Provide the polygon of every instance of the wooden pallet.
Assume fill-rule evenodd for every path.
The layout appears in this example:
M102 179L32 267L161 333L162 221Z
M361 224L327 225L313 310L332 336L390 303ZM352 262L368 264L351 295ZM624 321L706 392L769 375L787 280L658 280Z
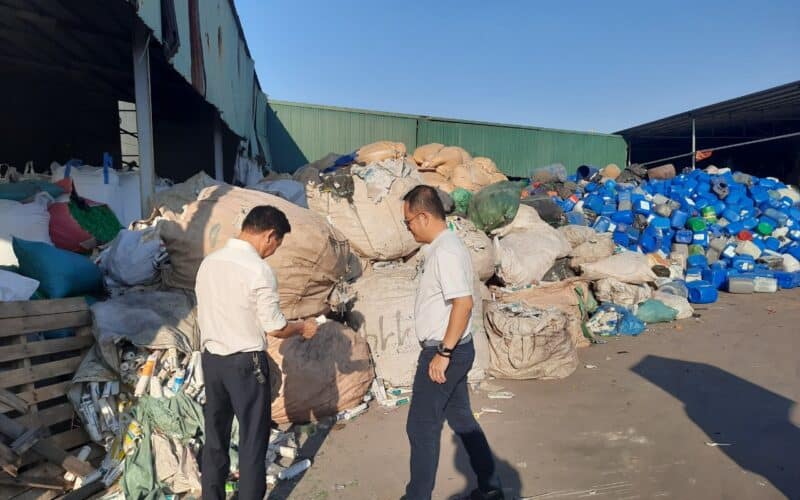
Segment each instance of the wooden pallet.
M59 478L64 472L59 465L43 459L42 445L52 453L74 451L90 441L66 396L71 379L94 340L91 331L91 313L82 297L56 300L5 302L0 303L0 421L13 422L38 431L41 443L27 449L17 443L18 459L9 467L9 451L13 444L8 436L0 435L0 461L6 471L16 469L17 478L8 472L0 471L0 498L52 498L58 481L52 482L53 488L42 488L46 479ZM72 328L75 336L45 339L41 332ZM20 482L39 483L39 487L11 486Z

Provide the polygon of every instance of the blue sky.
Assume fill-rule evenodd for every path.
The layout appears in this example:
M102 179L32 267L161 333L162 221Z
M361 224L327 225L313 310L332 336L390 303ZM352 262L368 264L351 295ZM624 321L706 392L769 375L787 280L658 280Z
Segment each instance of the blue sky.
M602 132L611 132L697 107L800 79L800 0L687 2L681 1L510 1L435 0L402 2L373 1L269 0L235 0L263 90L273 99L436 116Z

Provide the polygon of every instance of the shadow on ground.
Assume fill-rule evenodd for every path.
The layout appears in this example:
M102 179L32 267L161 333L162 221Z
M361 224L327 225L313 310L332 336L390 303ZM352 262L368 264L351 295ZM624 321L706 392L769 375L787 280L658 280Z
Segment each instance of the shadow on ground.
M452 500L468 499L471 491L477 487L477 483L475 475L471 467L468 455L461 441L454 433L452 437L456 452L454 460L456 470L468 479L468 486L466 490L454 496L448 497ZM510 463L495 456L495 464L501 481L506 500L515 500L521 497L521 481L519 473L514 469Z
M797 478L800 462L800 429L789 420L790 412L796 402L711 365L655 356L647 356L631 370L683 402L687 416L707 434L710 442L730 444L717 447L720 453L725 453L741 467L764 477L788 498L800 498L800 482Z

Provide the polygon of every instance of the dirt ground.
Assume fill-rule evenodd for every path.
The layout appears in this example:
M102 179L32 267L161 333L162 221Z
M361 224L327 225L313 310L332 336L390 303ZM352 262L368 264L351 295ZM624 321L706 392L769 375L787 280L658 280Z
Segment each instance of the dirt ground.
M616 338L580 351L581 363L576 373L561 381L493 381L516 395L512 400L490 400L483 391L471 394L474 411L486 406L501 410L503 414L484 413L479 418L496 455L507 498L552 499L602 498L751 499L800 498L800 411L795 403L800 397L800 289L769 295L721 295L718 303L696 307L700 317L651 327L638 338ZM309 439L302 450L315 464L298 482L281 484L268 498L325 499L399 499L408 477L408 446L405 434L406 407L390 412L374 404L367 414L327 432L321 430ZM444 428L435 499L462 498L475 484L468 462L449 427Z

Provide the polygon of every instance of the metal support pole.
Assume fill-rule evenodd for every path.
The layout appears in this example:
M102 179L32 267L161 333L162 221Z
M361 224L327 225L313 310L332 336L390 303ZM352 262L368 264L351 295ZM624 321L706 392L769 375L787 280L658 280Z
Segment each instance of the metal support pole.
M692 118L692 170L694 170L696 166L696 135L695 120L696 119Z
M219 116L215 111L214 116L213 143L214 143L214 163L215 179L224 183L223 162L223 150L222 127L222 123Z
M137 127L139 156L141 200L142 210L148 210L150 197L154 194L155 177L151 95L151 80L149 58L149 49L150 33L141 23L135 23L133 42L133 62Z

